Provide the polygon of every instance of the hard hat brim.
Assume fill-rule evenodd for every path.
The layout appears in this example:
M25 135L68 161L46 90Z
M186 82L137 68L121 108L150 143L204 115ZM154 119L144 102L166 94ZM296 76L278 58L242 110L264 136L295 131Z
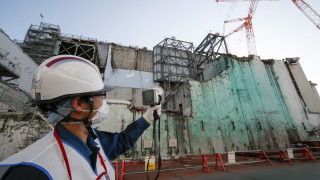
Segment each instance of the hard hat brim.
M91 96L100 95L102 94L113 90L113 86L107 85L103 85L105 86L101 89L97 91L85 92L82 93L68 94L55 98L46 100L38 100L32 99L29 101L33 104L38 105L51 104L56 103L62 100L69 98L78 97L87 96Z
M108 92L113 90L113 86L109 85L105 85L103 89L106 91L104 92Z

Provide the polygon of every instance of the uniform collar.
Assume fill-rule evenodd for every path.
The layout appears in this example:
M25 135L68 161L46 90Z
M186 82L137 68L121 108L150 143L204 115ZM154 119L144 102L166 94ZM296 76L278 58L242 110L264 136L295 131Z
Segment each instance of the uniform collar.
M58 122L56 126L59 136L63 142L71 146L72 147L82 155L88 159L90 160L90 155L91 157L92 153L98 154L99 153L99 149L97 146L97 144L91 136L88 136L87 143L87 144L84 142L77 136L64 127L59 123Z

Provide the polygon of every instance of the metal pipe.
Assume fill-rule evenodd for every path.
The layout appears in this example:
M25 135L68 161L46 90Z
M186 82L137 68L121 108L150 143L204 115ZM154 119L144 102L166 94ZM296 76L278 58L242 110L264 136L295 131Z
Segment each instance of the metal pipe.
M173 171L177 170L192 169L201 168L205 166L194 166L192 167L179 168L169 169L164 169L160 170L160 172L167 171ZM139 171L137 172L133 172L123 173L126 174L137 174L146 173L146 171ZM158 170L154 170L152 171L148 171L148 173L158 172Z

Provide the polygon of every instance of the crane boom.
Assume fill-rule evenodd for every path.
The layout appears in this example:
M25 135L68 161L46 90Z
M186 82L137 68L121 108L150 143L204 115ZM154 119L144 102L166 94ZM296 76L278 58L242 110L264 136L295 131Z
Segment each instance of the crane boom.
M232 2L239 1L240 3L240 1L244 2L249 1L253 1L251 0L216 0L216 2ZM280 1L278 0L254 0L257 1Z
M239 2L250 1L251 3L249 9L248 16L244 18L233 19L229 20L225 20L224 23L230 23L234 22L245 21L239 27L228 33L225 37L227 37L234 33L238 32L244 29L245 29L246 33L247 44L248 52L249 56L251 54L255 55L256 53L256 48L253 29L252 26L252 18L256 10L257 4L260 1L279 1L277 0L216 0L216 2ZM292 0L292 1L308 18L320 31L320 15L313 9L303 0Z
M292 1L307 17L320 31L320 15L314 10L305 2L302 0L292 0Z
M225 20L224 23L229 23L233 22L244 21L240 26L232 31L226 35L224 36L226 37L230 36L232 34L240 31L244 29L245 29L246 33L248 55L256 55L256 47L255 42L253 29L252 24L252 19L257 7L258 1L260 0L250 0L251 2L248 13L248 16L244 18L241 18L229 20ZM225 0L217 0L217 2L220 1L227 1Z

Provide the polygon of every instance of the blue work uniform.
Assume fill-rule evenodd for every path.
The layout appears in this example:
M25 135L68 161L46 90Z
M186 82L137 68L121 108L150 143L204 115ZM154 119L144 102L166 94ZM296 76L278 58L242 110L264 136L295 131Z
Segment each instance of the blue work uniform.
M135 143L142 134L150 125L143 117L130 124L127 127L123 132L117 133L113 133L109 132L101 131L94 129L95 134L96 134L105 153L110 160L116 159L119 155L123 154L128 150L132 148ZM56 126L58 134L63 142L71 146L76 150L86 159L93 169L96 169L97 156L100 150L97 146L97 144L91 136L88 136L87 143L83 142L80 138L68 130L58 123ZM34 180L49 180L46 174L41 171L41 170L31 166L25 165L19 165L17 166L10 167L1 179L2 180L19 180L23 179Z

